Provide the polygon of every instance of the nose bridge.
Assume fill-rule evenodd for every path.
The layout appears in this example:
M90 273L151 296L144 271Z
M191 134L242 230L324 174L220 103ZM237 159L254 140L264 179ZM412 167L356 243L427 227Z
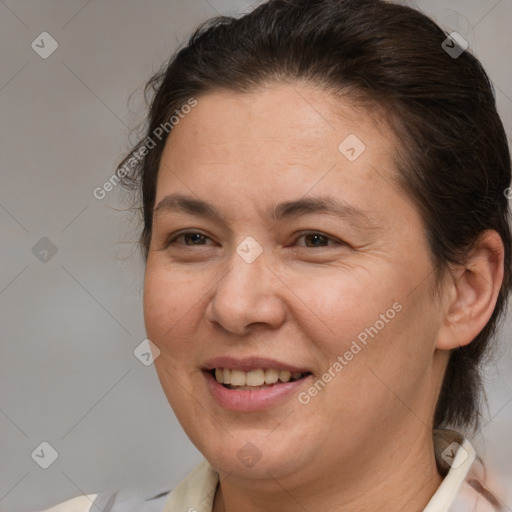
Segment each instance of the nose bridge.
M256 246L257 242L250 240L244 239L236 248L230 258L228 274L224 278L219 284L218 294L233 295L238 297L237 303L242 307L247 306L253 306L261 295L269 296L269 277L272 275L266 266L270 263L268 256L260 245Z
M251 237L246 237L234 250L229 263L229 269L217 285L208 309L210 320L217 322L230 331L242 333L249 324L256 323L265 323L275 328L284 319L284 309L281 299L276 292L275 277L267 266L271 264L268 254L264 251L262 246Z
M218 285L228 290L221 290L239 294L242 300L247 300L253 294L263 289L265 279L272 275L266 267L271 264L269 256L269 249L265 250L262 244L251 236L245 236L238 244L233 247L233 250L229 257L229 269L228 273Z

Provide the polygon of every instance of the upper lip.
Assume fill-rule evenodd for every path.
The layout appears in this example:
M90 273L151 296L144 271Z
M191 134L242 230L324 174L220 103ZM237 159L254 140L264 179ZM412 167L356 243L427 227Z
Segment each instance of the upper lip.
M292 365L288 363L268 358L255 356L246 358L238 358L230 356L220 356L206 361L203 365L203 369L209 371L217 368L236 369L247 372L258 369L266 369L287 370L292 373L296 372L305 373L312 373L307 368L299 366Z

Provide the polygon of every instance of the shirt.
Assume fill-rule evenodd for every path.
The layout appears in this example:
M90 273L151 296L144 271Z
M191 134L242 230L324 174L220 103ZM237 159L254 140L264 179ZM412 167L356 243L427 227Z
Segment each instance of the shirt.
M437 468L444 477L441 484L425 508L423 512L495 512L504 510L497 499L486 487L484 466L469 441L453 430L437 429L434 433L434 444ZM219 475L205 458L189 474L184 480L171 491L165 490L145 496L140 496L121 501L116 497L118 493L107 492L80 496L41 512L211 512L215 494L219 481Z

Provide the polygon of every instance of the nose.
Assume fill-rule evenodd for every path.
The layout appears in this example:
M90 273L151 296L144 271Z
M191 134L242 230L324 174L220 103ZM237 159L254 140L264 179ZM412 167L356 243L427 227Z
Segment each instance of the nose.
M277 328L284 322L286 315L286 308L280 292L283 288L283 284L267 264L268 260L264 252L250 264L234 252L229 269L225 275L218 281L211 300L206 309L206 316L209 321L220 325L226 330L239 336L247 335L253 324L261 324L273 329Z

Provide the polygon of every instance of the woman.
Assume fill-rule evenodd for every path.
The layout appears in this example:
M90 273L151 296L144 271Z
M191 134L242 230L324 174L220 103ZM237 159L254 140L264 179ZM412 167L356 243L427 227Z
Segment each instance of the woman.
M481 379L478 369L506 303L511 283L511 241L506 190L510 185L510 154L487 74L457 35L447 36L434 22L414 9L380 0L270 0L240 19L219 17L202 26L147 87L156 92L150 109L147 133L119 168L118 176L140 193L144 225L140 243L145 257L144 308L146 330L155 350L155 366L168 401L188 436L206 459L172 492L124 504L107 494L85 497L82 510L242 511L481 511L505 509L485 481L483 467L466 437L478 429ZM71 501L62 510L74 510Z

